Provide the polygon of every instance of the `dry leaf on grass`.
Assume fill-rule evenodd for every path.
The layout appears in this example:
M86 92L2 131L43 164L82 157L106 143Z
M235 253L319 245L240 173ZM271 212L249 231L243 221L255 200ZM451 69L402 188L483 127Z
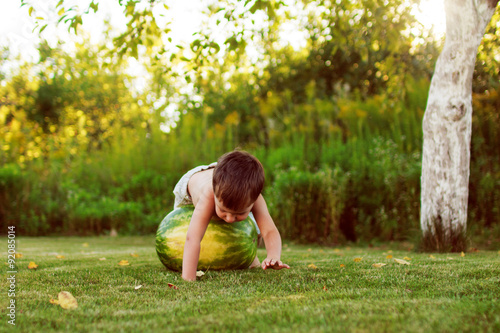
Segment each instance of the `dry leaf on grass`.
M77 301L72 294L66 291L61 291L58 295L58 304L64 309L76 309L78 306Z
M361 262L362 260L362 258L360 257L356 257L358 258L354 258L354 262Z
M345 264L340 264L340 268L344 268L345 266Z
M387 254L386 259L392 259L393 257L393 255L388 255Z
M32 262L29 263L28 268L29 269L37 269L38 265L36 263L32 261Z
M177 286L171 283L168 283L168 287L176 290L179 289Z
M408 261L401 259L394 258L394 261L399 264L406 265L410 265L410 263Z
M371 265L376 268L380 268L388 264L382 263L376 263Z
M308 265L308 268L317 269L318 267L314 264L312 263Z
M142 286L143 285L138 285L137 287L136 285L134 289L137 290L141 288Z
M16 259L24 257L23 256L23 254L21 253L15 253L15 257Z
M133 257L139 257L139 255L135 253L134 253L129 254Z
M62 255L57 255L56 258L59 259L63 259L66 257Z
M130 265L128 261L129 260L122 260L117 264L121 266L126 266Z
M436 259L436 257L432 255L429 255L429 258L434 259Z
M402 259L407 260L408 260L408 261L412 259L406 256Z
M461 257L465 257L465 253L462 251L460 255Z
M206 274L202 271L197 271L196 273L196 277L200 277L200 278Z

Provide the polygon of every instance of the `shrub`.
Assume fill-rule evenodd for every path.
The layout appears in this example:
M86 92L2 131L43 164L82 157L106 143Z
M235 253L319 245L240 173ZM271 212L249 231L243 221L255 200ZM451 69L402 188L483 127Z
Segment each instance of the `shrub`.
M284 238L296 240L302 242L337 243L344 240L339 230L339 220L343 207L343 195L348 176L338 168L333 169L325 167L316 172L302 171L294 167L284 171L278 172L275 176L275 180L271 187L266 190L266 198L268 198L270 212Z

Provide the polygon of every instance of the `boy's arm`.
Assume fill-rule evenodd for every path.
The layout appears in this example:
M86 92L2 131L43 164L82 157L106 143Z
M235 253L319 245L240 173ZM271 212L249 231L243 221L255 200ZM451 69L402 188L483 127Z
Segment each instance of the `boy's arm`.
M214 208L213 199L212 201L212 205L210 205L210 200L200 200L196 206L191 219L187 233L184 249L182 269L182 278L189 281L193 281L196 280L196 272L199 260L200 244L212 215Z
M289 266L281 262L281 248L282 246L280 234L273 221L270 215L265 200L261 194L256 201L252 210L253 213L263 237L267 253L267 258L262 263L262 267L264 270L268 268L280 269L285 268L289 268Z

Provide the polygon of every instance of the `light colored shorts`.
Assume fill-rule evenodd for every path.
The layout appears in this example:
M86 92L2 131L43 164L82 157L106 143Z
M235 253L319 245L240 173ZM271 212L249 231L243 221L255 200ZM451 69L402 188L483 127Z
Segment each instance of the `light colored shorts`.
M202 165L194 168L190 170L185 174L181 178L175 186L173 192L175 196L174 209L176 209L182 206L188 205L192 205L193 203L192 199L188 192L188 184L189 180L195 173L213 168L217 165L217 161L208 165ZM258 233L260 236L260 230L251 211L249 216L254 223L256 227Z
M196 167L192 169L182 176L181 178L175 186L173 191L175 198L174 209L178 208L185 205L192 205L193 203L192 199L188 192L188 183L191 176L198 172L213 168L217 165L217 161L208 165L204 165Z

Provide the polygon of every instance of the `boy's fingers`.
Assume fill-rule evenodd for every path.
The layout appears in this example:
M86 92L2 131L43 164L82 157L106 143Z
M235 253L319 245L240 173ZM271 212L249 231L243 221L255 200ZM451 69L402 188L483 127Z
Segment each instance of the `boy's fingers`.
M290 268L289 265L282 263L284 262L273 260L275 259L265 259L262 263L262 267L264 270L268 268L279 269L286 268Z

